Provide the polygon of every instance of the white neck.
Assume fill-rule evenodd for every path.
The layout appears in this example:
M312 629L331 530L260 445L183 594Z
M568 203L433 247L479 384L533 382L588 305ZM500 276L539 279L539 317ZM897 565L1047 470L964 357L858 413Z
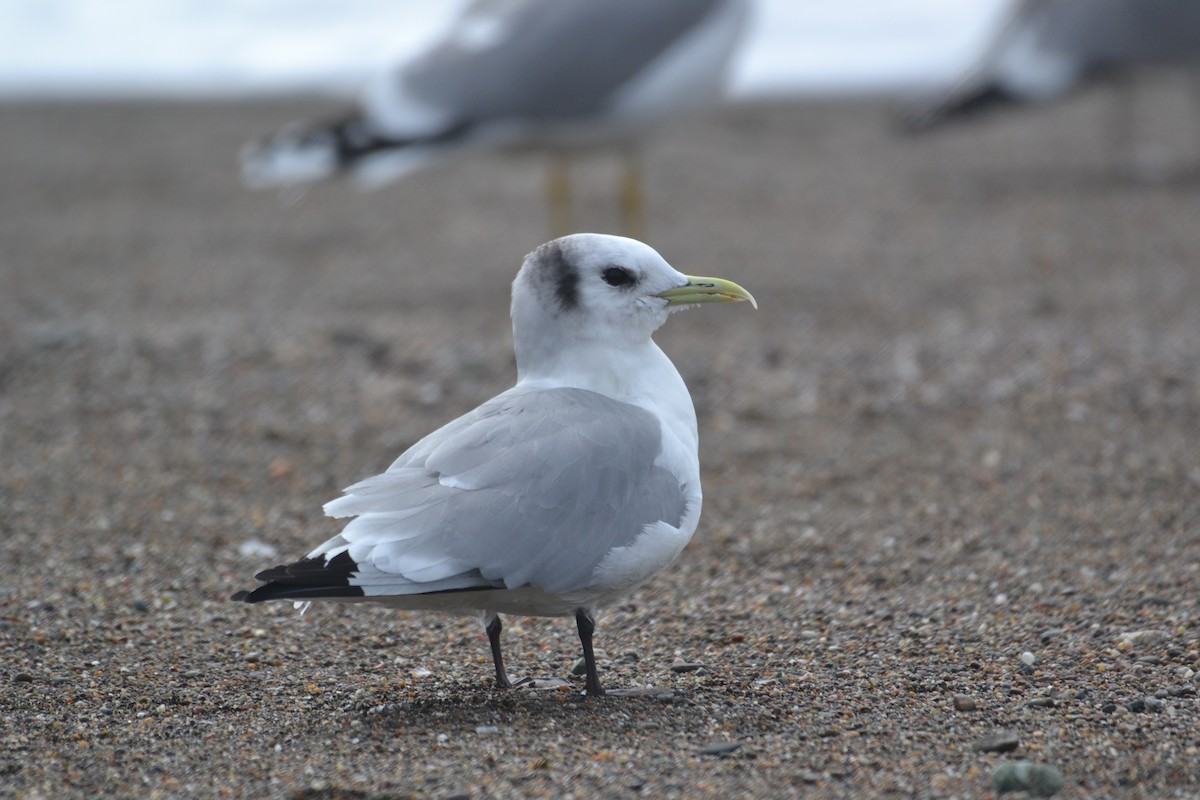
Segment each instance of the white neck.
M577 340L564 347L562 340L550 343L543 340L517 343L518 386L572 387L584 389L645 408L668 420L676 420L671 432L684 443L690 443L694 451L698 438L694 408L683 380L670 360L652 340L646 339L636 343L614 343ZM529 352L528 347L536 348L536 352Z

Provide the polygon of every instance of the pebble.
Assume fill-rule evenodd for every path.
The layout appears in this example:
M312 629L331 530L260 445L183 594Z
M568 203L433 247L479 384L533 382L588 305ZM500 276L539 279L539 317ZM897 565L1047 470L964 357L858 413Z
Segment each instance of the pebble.
M669 667L672 672L683 673L693 672L705 668L706 664L694 662L687 662L677 658Z
M1032 666L1035 663L1036 659L1035 655L1029 651L1024 651L1020 656L1021 662L1028 666Z
M482 725L476 727L475 730L476 734L481 735L494 735L499 733L499 729L498 726L492 725Z
M278 551L276 547L258 538L251 538L238 545L237 551L240 556L246 558L274 558L278 556Z
M1059 628L1051 628L1043 632L1040 636L1040 640L1042 644L1046 644L1055 639L1060 637L1064 634L1064 630Z
M1049 797L1055 794L1062 788L1064 781L1062 774L1056 768L1034 763L1021 761L1002 764L997 767L993 774L993 786L997 794L1003 794L1009 792L1025 791L1035 797Z
M975 751L986 752L1010 752L1016 750L1021 743L1016 733L1008 731L998 731L973 742L972 747Z
M1159 630L1137 630L1120 634L1119 643L1124 643L1128 645L1148 644L1160 642L1167 638L1167 634Z
M17 673L14 677L14 682L21 683L28 683L33 682L34 679L33 676L27 673Z
M58 676L50 678L49 682L53 685L62 685L70 682L70 679L67 677Z
M586 675L587 668L586 667L586 660L580 656L573 664L570 670L570 674L576 676L581 676Z
M973 697L966 695L956 695L953 699L955 709L962 712L977 711L977 704Z
M717 742L706 745L698 750L699 754L703 755L720 756L728 755L741 748L741 743L735 742Z
M1148 708L1145 700L1141 698L1138 698L1126 703L1126 707L1130 712L1139 713L1143 712Z
M564 679L559 677L541 678L526 677L514 683L514 688L530 690L554 690L569 689L573 688L572 684Z
M1041 698L1036 698L1028 702L1027 706L1032 708L1053 707L1057 706L1054 698L1048 698L1045 697Z

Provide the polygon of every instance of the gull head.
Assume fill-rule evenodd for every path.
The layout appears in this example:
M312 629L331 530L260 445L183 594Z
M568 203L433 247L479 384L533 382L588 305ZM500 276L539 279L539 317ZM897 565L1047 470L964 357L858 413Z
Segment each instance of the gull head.
M722 279L690 277L676 270L652 248L642 242L619 236L583 233L566 236L543 244L527 256L513 285L512 315L519 362L523 351L567 347L576 342L603 343L617 348L645 343L673 311L699 304L745 300L755 304L751 294L736 284Z

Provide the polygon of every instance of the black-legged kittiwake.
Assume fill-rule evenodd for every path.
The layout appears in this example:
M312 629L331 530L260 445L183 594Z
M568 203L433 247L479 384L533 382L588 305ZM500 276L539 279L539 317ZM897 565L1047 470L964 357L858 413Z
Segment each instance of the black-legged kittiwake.
M595 234L576 234L546 243L527 256L513 284L511 307L517 367L517 385L415 443L383 473L354 484L324 508L331 517L352 518L342 531L298 561L258 573L265 585L233 597L243 601L327 599L479 615L490 640L498 686L509 687L500 646L501 614L575 618L583 649L588 695L603 694L592 649L595 610L612 604L672 562L694 534L702 510L697 421L689 393L677 369L650 337L673 311L700 304L754 299L744 288L724 279L688 277L671 267L654 249L633 239Z

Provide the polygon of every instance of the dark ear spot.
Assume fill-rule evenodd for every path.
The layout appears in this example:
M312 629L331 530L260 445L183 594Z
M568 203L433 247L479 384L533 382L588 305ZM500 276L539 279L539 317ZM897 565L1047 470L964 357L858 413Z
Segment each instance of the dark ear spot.
M628 285L636 283L637 278L631 271L626 268L618 266L608 266L602 273L603 280L610 286L617 287Z
M578 288L579 276L577 272L568 260L559 241L554 241L542 245L542 251L539 255L544 281L551 287L557 302L562 310L572 310L579 306Z

